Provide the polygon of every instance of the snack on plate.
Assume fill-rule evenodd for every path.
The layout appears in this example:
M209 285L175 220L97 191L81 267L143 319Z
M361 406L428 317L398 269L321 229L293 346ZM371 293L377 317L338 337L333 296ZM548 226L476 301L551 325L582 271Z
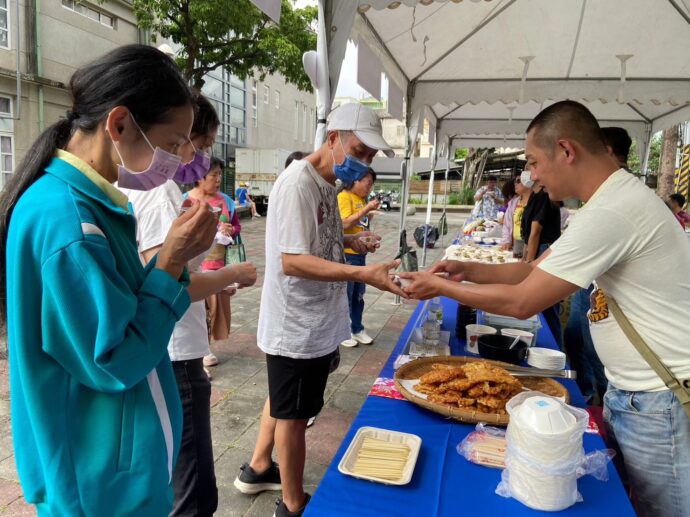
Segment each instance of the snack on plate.
M357 454L356 461L352 470L353 473L382 479L395 481L401 479L403 475L403 471L410 453L410 447L402 443L395 443L370 437L365 437L361 447Z
M420 383L413 387L416 391L426 394L429 401L461 408L474 409L481 412L490 413L506 414L505 407L507 401L513 396L523 390L523 385L514 377L504 369L481 361L477 361L454 367L437 363L432 365L432 369L420 377Z

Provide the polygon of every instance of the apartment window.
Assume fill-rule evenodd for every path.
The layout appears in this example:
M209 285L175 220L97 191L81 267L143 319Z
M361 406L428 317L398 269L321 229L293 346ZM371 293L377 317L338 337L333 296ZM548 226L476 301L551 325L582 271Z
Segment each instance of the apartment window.
M244 126L244 110L233 107L230 111L230 118L229 122L234 126L238 126L240 127Z
M244 94L245 94L244 90L232 86L230 89L230 101L231 105L240 107L244 107L245 103Z
M5 48L10 48L9 41L10 41L9 28L10 19L9 11L8 0L0 0L0 47Z
M299 138L299 117L300 113L299 106L299 101L295 101L294 104L295 108L294 127L294 138L297 139Z
M7 182L10 176L14 171L14 143L12 111L12 104L9 97L0 97L0 187L3 187Z
M302 139L305 143L307 140L307 131L308 125L307 127L308 122L307 117L307 108L306 104L303 104L303 130Z
M268 86L264 84L263 89L263 100L264 104L269 104L270 100L270 90Z
M252 84L252 119L254 128L258 127L258 108L257 103L258 105L257 81L253 79Z
M276 90L274 92L274 101L275 109L280 109L280 91Z
M115 28L115 18L111 15L105 13L95 8L85 4L77 0L62 0L63 7L69 10L86 17L104 26L111 28ZM0 6L2 2L6 2L8 0L0 0Z

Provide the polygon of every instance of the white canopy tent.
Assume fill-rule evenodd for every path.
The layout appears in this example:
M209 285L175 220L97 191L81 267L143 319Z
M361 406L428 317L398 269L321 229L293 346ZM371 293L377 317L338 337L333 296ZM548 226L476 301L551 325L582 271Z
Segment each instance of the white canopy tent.
M454 145L469 146L472 141L500 147L507 140L518 141L532 117L550 103L567 98L586 103L603 124L625 127L637 141L645 167L651 133L690 119L690 0L319 0L318 51L305 59L305 67L316 85L318 123L315 144L320 145L325 136L325 120L332 105L348 38L367 46L379 62L369 67L372 74L384 72L395 89L401 90L405 99L405 122L408 128L405 165L402 170L404 206L407 200L407 179L411 149L423 119L428 119L440 141L445 141L444 158ZM401 230L405 222L405 205L401 211Z

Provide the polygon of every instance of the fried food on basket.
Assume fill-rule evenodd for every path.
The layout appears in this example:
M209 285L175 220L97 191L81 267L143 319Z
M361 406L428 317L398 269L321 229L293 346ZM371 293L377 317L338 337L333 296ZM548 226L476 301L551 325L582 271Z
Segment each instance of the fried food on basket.
M493 409L500 409L504 408L507 401L507 399L493 397L489 396L490 397L481 397L477 399L477 404L480 405L486 406Z
M457 401L458 406L461 408L469 408L474 406L476 402L476 398L464 397L459 397Z
M511 397L523 389L522 384L505 370L499 367L480 361L467 363L459 367L453 367L440 363L433 364L430 371L421 376L420 383L413 388L420 393L426 394L429 401L441 404L467 409L475 409L481 412L499 414L505 414L505 404Z
M431 367L432 370L436 370L453 369L457 368L457 367L450 365L438 363L434 363Z
M459 379L455 379L449 382L443 383L438 386L438 392L450 391L448 390L462 392L467 390L476 384L476 382L465 378L461 378Z
M448 392L444 393L433 393L429 394L428 399L429 401L443 404L452 405L456 405L460 397L454 392Z
M481 362L473 362L463 366L467 378L479 382L489 381L489 382L510 384L514 385L519 383L515 377L502 368Z
M436 393L437 386L436 388L436 386L419 383L419 384L415 385L414 387L415 391L426 394L432 394Z
M454 368L450 369L434 369L421 376L420 379L421 383L426 384L438 384L450 381L458 377L464 377L465 374L462 368Z

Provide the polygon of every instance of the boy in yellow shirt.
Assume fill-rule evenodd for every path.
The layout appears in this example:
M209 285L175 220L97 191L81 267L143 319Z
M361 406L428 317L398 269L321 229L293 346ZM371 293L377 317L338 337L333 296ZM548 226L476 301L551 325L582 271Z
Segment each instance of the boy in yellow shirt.
M371 170L359 181L355 181L351 187L342 191L338 195L339 210L345 234L353 234L370 230L370 224L372 216L371 212L379 208L380 202L376 199L366 203L366 199L372 190L376 177L375 171ZM364 307L364 298L365 287L364 283L349 281L347 289L351 326L351 339L341 342L341 346L354 347L359 343L364 344L370 344L374 341L366 332L362 323L362 318ZM350 248L345 248L345 256L347 264L359 266L365 266L366 255L359 254Z

